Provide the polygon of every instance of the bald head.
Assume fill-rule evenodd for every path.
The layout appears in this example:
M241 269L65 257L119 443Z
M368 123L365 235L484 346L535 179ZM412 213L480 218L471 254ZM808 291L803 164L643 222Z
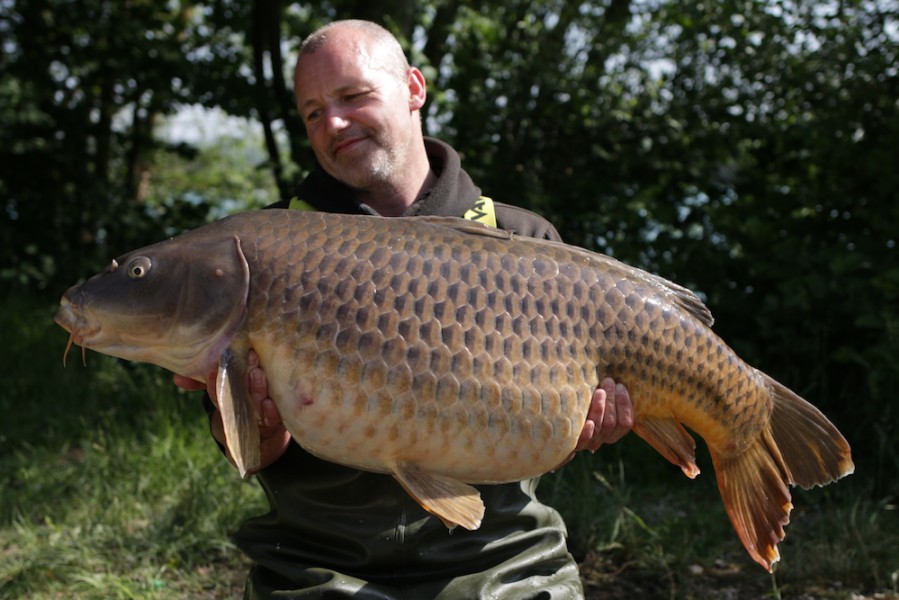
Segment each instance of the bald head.
M401 80L405 80L410 65L396 37L388 30L374 22L362 20L340 20L325 25L307 37L300 46L294 77L295 89L296 94L297 76L304 58L336 44L350 44L357 48L359 52L367 55L367 59L376 63L378 67L391 73Z

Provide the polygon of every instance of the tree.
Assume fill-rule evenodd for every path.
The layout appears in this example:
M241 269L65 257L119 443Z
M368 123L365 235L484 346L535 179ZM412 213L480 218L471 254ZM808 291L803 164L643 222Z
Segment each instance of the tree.
M286 198L314 161L291 98L292 65L300 41L319 26L336 18L359 17L378 21L394 31L430 82L426 129L459 148L464 164L489 196L544 212L570 242L604 251L699 290L718 317L718 331L752 362L796 388L850 427L854 440L885 462L883 449L899 432L899 417L886 399L899 380L899 269L896 265L898 96L899 92L897 6L885 0L724 2L489 0L474 6L457 0L404 1L386 4L348 0L298 2L215 0L179 3L24 0L0 4L0 31L10 40L2 46L0 92L0 194L3 202L0 279L47 286L89 270L110 247L125 248L153 238L178 212L177 227L189 227L211 214L192 205L149 212L139 184L147 174L172 186L151 202L164 207L190 196L189 182L158 176L174 151L190 154L195 148L167 148L154 135L154 123L183 103L198 103L261 123L265 161L278 195ZM208 200L228 196L203 179L193 192Z
M183 59L182 44L190 18L190 10L145 0L130 0L126 3L46 0L23 0L0 6L4 27L9 37L0 60L5 75L0 92L0 111L5 125L0 129L0 163L4 209L2 233L3 255L0 271L3 278L46 287L57 272L80 272L106 251L106 244L121 247L120 242L135 239L133 230L141 221L134 218L141 161L154 146L153 128L157 115L173 111L177 103L186 99L184 83L190 79L191 65Z

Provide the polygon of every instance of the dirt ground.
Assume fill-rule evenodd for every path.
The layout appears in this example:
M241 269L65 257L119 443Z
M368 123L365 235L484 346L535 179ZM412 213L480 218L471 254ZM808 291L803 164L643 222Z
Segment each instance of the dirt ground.
M801 589L795 585L775 587L774 579L762 571L750 570L744 567L720 561L711 569L693 566L684 573L663 574L656 571L651 572L636 565L618 564L596 554L588 554L579 565L584 583L586 600L899 600L899 594L891 591L872 592L868 593L846 589L836 581L826 586L810 585Z

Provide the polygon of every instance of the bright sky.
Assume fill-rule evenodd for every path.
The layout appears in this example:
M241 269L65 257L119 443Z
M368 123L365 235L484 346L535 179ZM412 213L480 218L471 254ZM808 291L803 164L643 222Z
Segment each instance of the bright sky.
M258 127L258 123L246 119L228 115L219 108L210 109L199 105L190 105L185 107L171 117L159 128L158 133L160 137L171 142L183 142L191 144L206 144L211 143L224 134L239 134Z

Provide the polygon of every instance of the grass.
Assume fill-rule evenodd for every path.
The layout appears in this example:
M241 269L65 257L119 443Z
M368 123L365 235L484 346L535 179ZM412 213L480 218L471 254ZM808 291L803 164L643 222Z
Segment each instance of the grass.
M52 310L7 304L1 328L13 343L5 343L1 384L7 392L0 400L4 416L0 442L0 598L216 598L239 597L247 564L227 536L244 518L264 511L264 496L255 484L242 483L221 455L208 432L208 422L198 396L178 391L160 368L129 364L96 354L89 354L86 369L74 350L64 370L61 361L66 334L51 322Z
M770 575L750 559L729 522L717 490L714 474L702 443L697 450L700 465L707 463L701 476L691 482L634 435L591 456L579 456L561 472L544 477L540 489L543 499L559 509L568 524L572 551L581 562L586 585L598 588L597 598L668 598L673 599L738 598L782 598L860 600L867 598L899 600L899 512L893 498L871 498L872 483L862 479L846 479L829 487L792 491L794 508L784 541L779 544L781 560Z
M212 441L198 396L174 389L169 375L157 368L127 364L91 352L85 369L76 350L70 354L68 368L61 367L66 334L52 323L53 304L7 298L0 313L3 346L0 373L2 420L0 424L0 599L92 598L240 598L248 563L232 545L228 536L245 518L265 511L264 497L256 484L241 482ZM783 560L773 577L751 562L740 545L723 511L707 459L704 474L692 482L632 435L592 456L582 455L558 473L544 478L539 493L564 513L589 598L692 598L899 599L899 524L894 499L873 497L870 490L883 488L857 475L834 486L795 494L793 520L781 549Z

